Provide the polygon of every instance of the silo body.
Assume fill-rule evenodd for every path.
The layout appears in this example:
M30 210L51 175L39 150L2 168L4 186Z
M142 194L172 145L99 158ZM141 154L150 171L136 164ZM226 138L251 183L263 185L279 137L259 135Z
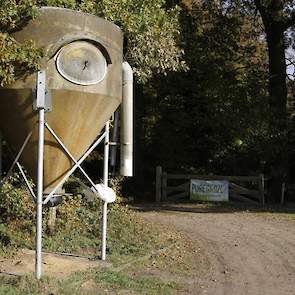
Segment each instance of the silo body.
M121 30L115 25L103 19L87 14L66 9L46 7L48 8L41 8L38 17L30 22L20 31L13 34L16 41L33 40L37 47L43 48L45 55L41 66L46 72L46 87L51 94L52 110L46 113L45 119L75 158L79 159L86 151L102 130L106 122L121 103L122 95L122 71L123 39ZM20 79L5 88L0 89L0 127L10 145L17 151L21 146L29 132L33 130L32 137L21 157L21 162L35 182L36 180L38 134L37 126L38 112L33 110L33 101L35 97L37 75L34 73ZM77 46L74 44L86 45L92 50L100 50L106 61L106 73L101 81L88 83L86 82L80 83L63 76L57 68L57 60L60 52L68 46ZM44 165L44 190L48 192L58 183L74 163L66 154L50 133L46 131L45 136ZM82 75L85 67L88 65L90 74L96 73L91 61L85 60L85 65L80 68ZM70 52L72 57L80 54L79 49ZM67 62L65 57L61 62Z

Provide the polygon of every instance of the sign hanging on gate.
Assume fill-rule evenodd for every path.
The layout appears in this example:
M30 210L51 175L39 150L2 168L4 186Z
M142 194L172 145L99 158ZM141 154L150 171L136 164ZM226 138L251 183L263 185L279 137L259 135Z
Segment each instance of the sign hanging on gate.
M191 200L212 201L228 201L229 199L229 185L228 181L221 181L217 180L209 181L205 180L191 179L190 186L190 198Z

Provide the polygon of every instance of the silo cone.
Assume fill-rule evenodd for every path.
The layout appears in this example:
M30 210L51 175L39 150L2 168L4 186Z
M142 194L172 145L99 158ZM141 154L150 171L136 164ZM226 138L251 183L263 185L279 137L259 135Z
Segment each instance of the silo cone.
M52 110L45 115L45 120L55 132L76 159L81 157L100 133L109 118L121 102L122 90L122 32L116 25L95 16L66 9L46 7L41 9L37 18L31 21L20 31L13 34L16 41L33 40L37 47L43 48L45 52L45 57L43 61L43 68L46 72L46 87L51 95L52 105ZM36 183L38 130L37 131L38 112L33 110L33 103L35 96L37 74L35 73L21 78L11 85L0 89L0 127L10 145L11 145L17 153L29 132L33 130L32 136L21 157L21 162ZM44 191L49 192L62 178L74 163L68 156L48 131L45 134L44 165Z

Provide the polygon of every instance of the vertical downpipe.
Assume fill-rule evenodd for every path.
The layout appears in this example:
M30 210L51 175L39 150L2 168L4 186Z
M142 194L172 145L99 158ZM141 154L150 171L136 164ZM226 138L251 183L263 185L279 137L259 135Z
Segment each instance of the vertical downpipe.
M121 132L120 136L121 140L121 153L120 174L124 176L133 176L133 72L131 66L127 62L123 62L123 83L121 111Z
M113 122L114 126L113 125L112 139L113 145L110 146L110 163L111 171L112 175L115 175L116 162L117 154L117 147L116 145L118 141L119 120L119 110L116 110L114 114L114 118Z

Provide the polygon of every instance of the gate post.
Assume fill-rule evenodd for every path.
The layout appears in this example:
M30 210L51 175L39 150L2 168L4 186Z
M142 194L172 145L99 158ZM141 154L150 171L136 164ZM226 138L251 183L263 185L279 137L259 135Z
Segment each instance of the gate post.
M163 172L162 175L162 201L166 201L167 199L167 172Z
M261 197L261 203L264 208L265 204L265 187L264 174L260 174L259 187L259 189Z
M161 193L162 189L162 168L161 166L157 166L156 169L156 196L155 196L157 204L159 202L161 202L162 192Z

